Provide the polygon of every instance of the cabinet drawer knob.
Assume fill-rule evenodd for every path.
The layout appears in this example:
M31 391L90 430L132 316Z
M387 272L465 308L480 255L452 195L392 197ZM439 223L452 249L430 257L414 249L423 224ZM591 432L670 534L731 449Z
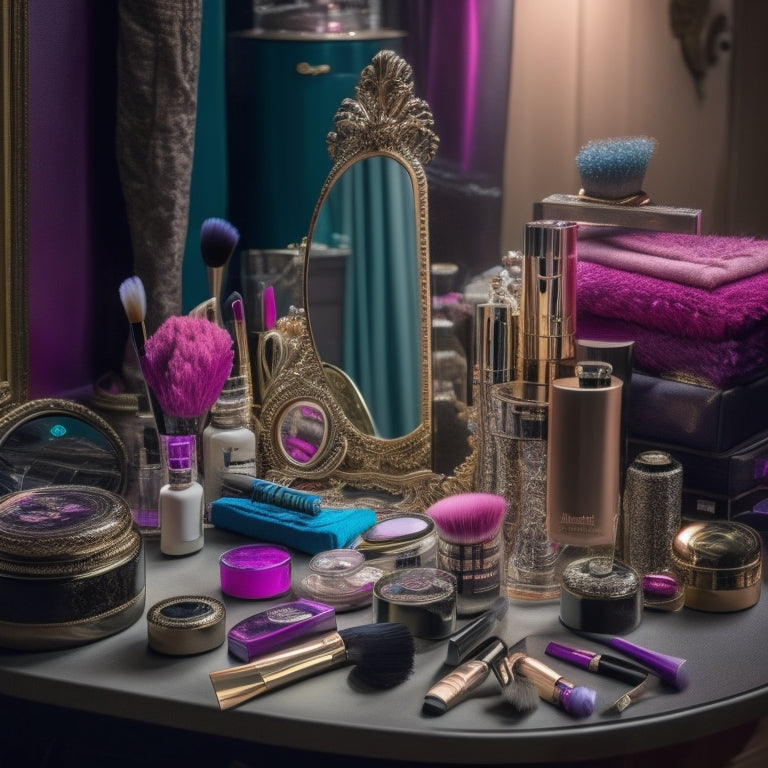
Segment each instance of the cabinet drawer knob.
M306 62L301 62L296 65L296 70L298 74L315 76L329 73L331 69L329 64L311 65Z

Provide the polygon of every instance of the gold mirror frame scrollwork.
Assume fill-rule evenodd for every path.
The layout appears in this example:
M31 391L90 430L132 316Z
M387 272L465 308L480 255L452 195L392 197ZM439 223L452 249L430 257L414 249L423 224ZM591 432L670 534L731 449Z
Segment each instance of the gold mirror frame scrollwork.
M274 330L265 335L263 349L270 353L262 357L266 381L260 413L263 472L268 479L286 484L319 481L333 491L347 488L388 493L410 508L424 508L436 499L471 486L472 466L471 458L451 478L432 472L432 420L431 301L429 261L427 183L424 167L435 155L439 141L433 130L433 117L427 102L415 96L411 66L391 50L378 52L363 70L356 88L356 99L344 98L334 118L335 131L328 133L326 142L333 166L323 186L310 223L309 235L302 244L304 263L304 305L308 306L309 253L318 217L332 187L350 166L369 157L390 157L402 166L411 178L414 195L420 299L421 383L421 422L411 433L387 440L361 431L351 420L323 367L312 335L311 320L304 308L292 308L287 316L278 319ZM288 403L299 399L314 402L328 415L329 440L308 465L299 467L287 460L279 445L279 420Z
M0 82L2 89L0 109L0 204L2 211L0 222L0 267L3 273L0 301L3 313L0 323L0 344L3 356L0 368L0 412L27 399L28 387L28 348L29 322L26 297L28 292L28 19L27 0L3 0L0 9Z

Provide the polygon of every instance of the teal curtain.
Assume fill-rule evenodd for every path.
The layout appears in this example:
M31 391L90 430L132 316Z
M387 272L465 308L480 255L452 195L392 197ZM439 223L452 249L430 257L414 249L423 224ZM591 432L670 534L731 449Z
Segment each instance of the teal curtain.
M228 184L226 128L225 49L225 7L219 0L203 0L197 111L194 154L190 191L188 230L182 268L182 305L184 314L209 298L207 274L200 250L200 231L203 221L210 217L228 218Z
M391 158L374 157L355 164L345 172L332 196L334 229L347 235L350 252L345 279L344 314L344 368L358 386L372 414L378 435L385 438L399 437L413 431L421 421L421 353L420 292L413 189L410 177L402 166Z

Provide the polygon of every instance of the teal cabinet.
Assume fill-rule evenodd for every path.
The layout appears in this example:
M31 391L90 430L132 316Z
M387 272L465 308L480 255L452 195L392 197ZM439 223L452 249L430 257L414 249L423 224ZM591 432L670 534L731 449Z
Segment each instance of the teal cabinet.
M299 242L307 234L314 207L332 163L326 148L326 134L332 130L335 113L344 98L352 97L361 72L379 49L400 50L404 33L394 30L367 30L351 35L303 35L246 30L229 35L227 55L229 191L230 220L241 232L240 249L280 249Z

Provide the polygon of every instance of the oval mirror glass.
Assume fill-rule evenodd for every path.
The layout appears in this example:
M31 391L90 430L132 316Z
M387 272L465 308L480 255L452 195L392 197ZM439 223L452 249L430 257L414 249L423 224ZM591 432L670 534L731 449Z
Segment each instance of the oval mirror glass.
M306 466L310 465L318 458L326 444L328 435L328 424L325 412L316 403L301 400L287 407L279 422L279 437L281 449L289 460L298 465Z
M0 421L0 494L53 485L89 485L120 494L124 492L127 479L127 455L123 443L111 427L93 411L76 403L64 400L33 400L6 413Z
M357 388L371 416L375 436L387 439L402 437L416 429L422 421L421 397L422 365L419 268L413 182L406 168L392 157L372 156L355 161L337 178L322 204L308 249L307 312L315 345L322 361L344 371Z

